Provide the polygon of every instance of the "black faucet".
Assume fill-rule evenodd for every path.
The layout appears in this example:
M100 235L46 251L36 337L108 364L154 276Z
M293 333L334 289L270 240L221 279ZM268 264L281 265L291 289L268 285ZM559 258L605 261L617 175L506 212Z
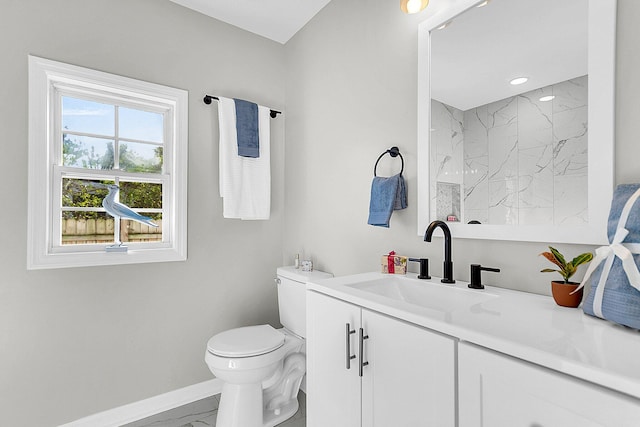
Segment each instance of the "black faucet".
M425 258L409 258L409 261L416 262L418 262L420 266L419 275L416 277L419 279L431 279L431 276L429 274L429 260Z
M500 272L500 269L496 268L483 267L479 264L471 264L470 269L470 283L467 287L474 289L484 289L484 285L482 285L481 280L481 271Z
M442 229L444 234L444 248L445 254L443 273L444 278L440 281L443 283L455 283L453 276L453 264L451 260L451 233L449 228L445 222L437 220L430 223L425 233L424 241L431 242L433 232L438 227Z

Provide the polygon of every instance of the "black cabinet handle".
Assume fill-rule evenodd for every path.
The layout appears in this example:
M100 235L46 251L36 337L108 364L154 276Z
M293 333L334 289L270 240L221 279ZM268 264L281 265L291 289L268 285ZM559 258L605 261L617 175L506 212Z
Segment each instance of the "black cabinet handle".
M359 376L362 377L363 375L363 369L365 365L366 367L369 363L368 361L364 361L364 357L363 353L364 349L364 340L369 339L369 335L364 335L364 331L363 328L359 328Z
M346 334L345 332L346 338L346 369L349 370L351 364L351 360L355 358L356 356L350 354L350 335L356 333L355 329L351 330L350 324L346 322Z

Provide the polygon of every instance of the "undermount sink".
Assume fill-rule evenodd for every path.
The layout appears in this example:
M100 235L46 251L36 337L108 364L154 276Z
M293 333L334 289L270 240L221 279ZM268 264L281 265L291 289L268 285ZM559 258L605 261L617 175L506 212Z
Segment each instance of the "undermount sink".
M433 282L433 281L413 279L395 276L381 278L349 284L345 286L391 299L442 312L453 312L494 299L498 296L481 291L473 290Z

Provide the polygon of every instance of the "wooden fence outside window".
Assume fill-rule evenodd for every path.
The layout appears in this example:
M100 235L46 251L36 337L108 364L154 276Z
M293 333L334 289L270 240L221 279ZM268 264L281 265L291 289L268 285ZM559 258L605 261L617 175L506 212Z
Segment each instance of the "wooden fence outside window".
M114 242L114 219L110 218L106 219L102 218L94 219L70 219L62 219L62 242L64 245L71 244L94 244ZM153 242L162 241L162 220L153 220L159 227L153 227L134 221L126 220L122 220L121 225L120 238L122 242Z

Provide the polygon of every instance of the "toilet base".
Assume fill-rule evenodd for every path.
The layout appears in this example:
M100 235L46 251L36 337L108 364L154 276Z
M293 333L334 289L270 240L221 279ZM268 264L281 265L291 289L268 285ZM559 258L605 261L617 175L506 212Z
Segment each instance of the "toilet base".
M272 376L275 380L268 388L263 388L263 383L244 383L238 384L224 383L221 396L216 425L218 427L273 427L293 416L297 411L299 407L297 396L305 371L306 358L302 353L293 353L285 357L281 365Z
M299 404L297 398L294 398L280 406L277 410L252 410L251 408L259 409L263 408L263 391L261 385L249 384L231 384L225 383L222 390L216 423L216 427L273 427L293 416L299 410ZM237 404L242 401L242 405Z
M274 411L269 411L265 410L263 415L264 417L264 422L263 427L273 427L290 418L298 411L299 405L297 398L280 407L279 415L276 415Z
M224 383L221 395L216 422L216 427L263 427L263 416L262 409L263 394L261 384L236 384Z

